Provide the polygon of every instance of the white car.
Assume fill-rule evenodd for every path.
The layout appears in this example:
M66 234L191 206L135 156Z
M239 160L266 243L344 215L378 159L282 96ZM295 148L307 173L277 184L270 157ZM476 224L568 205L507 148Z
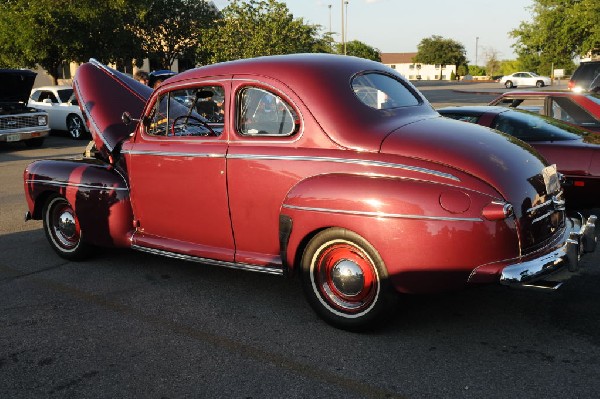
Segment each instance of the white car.
M29 98L28 105L35 108L46 111L49 116L49 123L50 129L68 131L72 138L79 139L87 135L88 130L84 122L84 120L72 87L67 85L61 86L45 86L36 88L32 90Z
M511 88L521 86L535 86L539 88L551 85L551 78L546 76L541 76L533 72L517 72L510 75L503 76L499 82L507 88Z

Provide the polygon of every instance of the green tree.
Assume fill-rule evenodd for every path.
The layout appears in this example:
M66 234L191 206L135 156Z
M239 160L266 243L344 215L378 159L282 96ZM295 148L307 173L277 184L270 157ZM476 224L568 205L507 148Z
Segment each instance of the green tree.
M141 41L141 47L145 55L158 61L163 68L170 69L175 59L185 55L193 54L200 45L205 33L211 30L219 16L218 11L211 6L208 2L199 0L151 0L141 1L137 0L137 19L128 28Z
M523 69L550 75L552 66L569 70L573 68L572 59L577 56L600 50L600 2L596 0L534 0L531 9L533 17L532 22L522 22L518 28L514 30L509 34L517 40L513 47L517 53Z
M222 11L222 18L218 22L219 27L206 35L200 48L200 52L209 51L209 62L217 62L268 55L310 52L329 52L330 47L327 40L319 36L320 26L305 24L303 18L295 18L284 3L273 0L251 0L247 1L233 0Z
M0 65L8 67L27 67L34 68L38 65L45 69L52 77L56 85L61 66L72 61L86 61L92 57L105 61L116 61L120 59L130 59L140 52L138 43L134 39L123 27L128 15L126 11L130 2L123 0L82 0L75 2L68 0L11 0L0 3Z
M346 43L346 55L359 57L379 62L381 61L380 51L377 49L357 40L354 40ZM338 54L343 54L344 51L342 43L336 43L336 50Z
M484 76L486 75L486 71L485 68L482 67L477 65L469 65L468 67L469 73L470 75L475 76Z
M417 48L418 52L413 61L425 64L454 65L457 70L459 65L467 64L466 55L466 50L462 44L452 39L447 39L437 35L430 36L432 37L422 39ZM440 79L442 78L440 74Z

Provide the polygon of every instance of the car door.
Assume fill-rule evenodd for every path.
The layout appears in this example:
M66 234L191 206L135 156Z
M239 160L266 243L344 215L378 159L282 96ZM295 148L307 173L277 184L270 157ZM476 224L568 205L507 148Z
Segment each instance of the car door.
M132 205L134 213L136 231L133 238L134 245L198 257L232 261L234 256L234 245L228 206L226 163L227 137L225 106L228 88L223 81L200 84L170 89L166 85L154 98L154 105L147 111L146 122L138 127L135 138L124 147L129 175ZM199 110L209 108L214 113L207 117L200 116ZM212 107L200 107L201 103L212 101Z

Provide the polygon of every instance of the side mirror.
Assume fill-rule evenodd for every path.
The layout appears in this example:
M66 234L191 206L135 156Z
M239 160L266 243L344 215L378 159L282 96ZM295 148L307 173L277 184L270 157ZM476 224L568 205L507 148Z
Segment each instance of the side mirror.
M125 111L122 115L122 121L125 125L129 125L132 121L138 122L141 120L133 118L132 118L129 112Z

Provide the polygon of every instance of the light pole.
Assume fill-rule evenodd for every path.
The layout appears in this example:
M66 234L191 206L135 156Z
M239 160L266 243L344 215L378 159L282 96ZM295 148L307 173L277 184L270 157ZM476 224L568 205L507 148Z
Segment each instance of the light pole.
M341 23L341 38L344 55L346 55L345 36L344 27L345 23L344 12L344 0L341 0L341 18L342 16Z
M345 4L345 29L344 48L344 54L346 54L347 32L348 34L348 7L349 1L346 0L344 4Z
M331 35L332 29L332 5L330 4L328 5L329 13L329 32Z

